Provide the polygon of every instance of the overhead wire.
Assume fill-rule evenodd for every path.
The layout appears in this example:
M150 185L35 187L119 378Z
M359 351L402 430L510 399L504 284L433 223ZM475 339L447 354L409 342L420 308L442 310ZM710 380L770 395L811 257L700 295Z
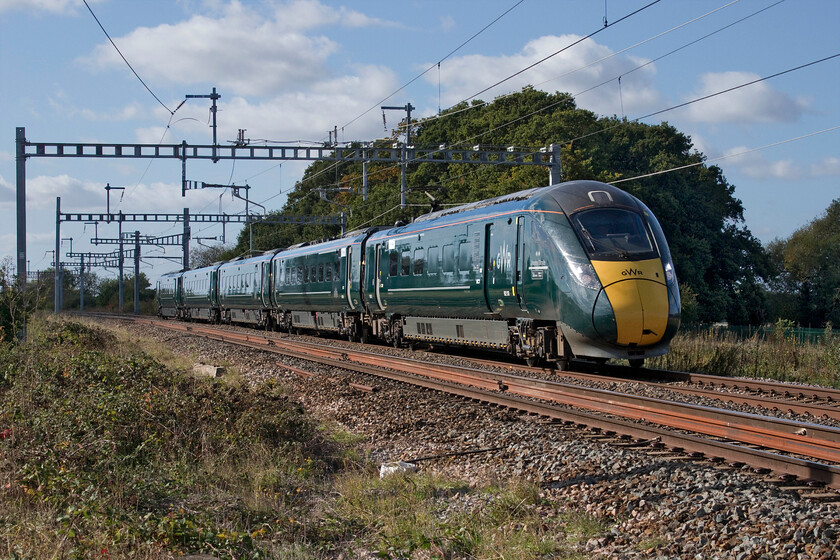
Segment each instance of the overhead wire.
M149 87L132 66L117 46L98 18L95 14L86 0L82 0L97 23L112 45L129 68L145 88L154 98L162 106L171 114L174 114L174 111L170 110Z
M524 2L524 0L520 0L469 38L424 71L413 78L393 92L357 116L340 128L344 129L401 91L420 78L461 49L482 33Z
M613 181L609 181L609 184L616 184L664 174L714 162L741 156L773 147L797 141L836 130L840 130L840 125L795 137L769 144L759 147L720 156L689 164L668 169Z
M830 60L840 57L840 52L826 57L760 78L697 98L632 119L630 122L635 122L670 111L680 108L705 100L755 84ZM622 124L617 124L561 143L565 144L577 141L622 126Z
M626 71L619 75L613 76L595 85L581 91L573 94L575 98L612 82L619 77L627 75L701 41L763 12L785 1L786 0L778 0L777 2L756 11L729 24L685 44L662 55ZM497 131L525 119L545 111L562 103L561 101L546 106L527 114L506 122L496 127L469 138L460 140L459 143L469 143L481 137ZM579 139L573 139L562 143L567 143ZM580 68L581 69L586 68L588 65ZM626 49L620 52L626 52ZM664 112L671 109L665 109ZM438 117L432 117L433 120ZM647 41L643 41L640 45ZM488 102L481 105L488 104Z
M614 22L607 24L603 27L578 40L532 64L527 67L472 96L471 98L514 77L572 47L584 40L593 36L607 28L617 24L660 2L662 0L655 0L642 7L620 18ZM435 67L436 64L431 66L425 71L411 80L406 84L377 104L372 107L343 126L342 129L358 119L408 85ZM521 0L479 32L480 33L486 29L521 3ZM478 33L447 55L443 60L451 55L478 35ZM321 172L325 172L329 169L335 169L336 163ZM411 126L411 123L407 123L403 126ZM403 127L399 125L398 130ZM315 177L309 177L310 180Z
M634 122L680 108L730 92L746 87L750 85L783 75L827 61L840 57L840 53L807 63L761 78L754 80L707 95L676 105L635 118L628 122ZM560 144L569 144L623 126L626 122L621 122L614 125L596 130L590 133L571 139L558 142ZM836 127L801 137L803 138L835 129ZM447 180L455 179L467 175L467 172L453 177L449 177ZM698 165L704 162L687 166ZM498 163L495 165L500 165L503 163ZM442 185L441 182L436 185Z
M602 27L579 39L551 54L504 78L459 102L464 103L517 76L529 70L561 53L611 27L635 15L660 2L662 0L655 0L642 7L620 18L614 22L606 24Z
M710 37L782 3L786 0L779 0L775 2L722 27L685 44L660 56L621 73L624 76ZM585 68L648 42L653 39L661 37L690 23L695 22L734 4L736 2L730 2L726 4L672 28L593 63L589 63L565 74L551 79L556 79ZM458 140L453 144L468 144L482 137L552 108L563 102L558 102L546 106L527 114L506 122L494 128L468 138ZM469 110L487 105L491 102L484 102L460 110L430 117L423 122L445 118ZM578 96L610 83L620 76L614 76L596 85L574 94L574 98ZM373 176L398 167L395 165L372 172ZM325 172L333 168L329 167L321 172ZM460 174L453 178L464 176L466 174ZM306 179L315 178L319 174ZM350 180L359 178L355 177Z

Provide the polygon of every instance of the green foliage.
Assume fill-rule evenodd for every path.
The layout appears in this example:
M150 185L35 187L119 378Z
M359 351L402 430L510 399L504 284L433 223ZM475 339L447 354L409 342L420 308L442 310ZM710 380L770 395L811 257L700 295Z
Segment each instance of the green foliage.
M840 320L840 198L830 204L825 213L794 233L786 240L777 240L769 246L768 251L780 273L773 286L778 294L775 309L776 316L791 319L805 326L821 327L830 322L837 324Z

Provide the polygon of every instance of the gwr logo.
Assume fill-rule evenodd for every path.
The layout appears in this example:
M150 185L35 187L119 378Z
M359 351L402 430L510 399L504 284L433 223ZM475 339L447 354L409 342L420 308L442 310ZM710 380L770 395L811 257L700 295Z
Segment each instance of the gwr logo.
M630 268L629 268L622 271L621 275L626 277L633 276L643 276L644 272L641 270Z

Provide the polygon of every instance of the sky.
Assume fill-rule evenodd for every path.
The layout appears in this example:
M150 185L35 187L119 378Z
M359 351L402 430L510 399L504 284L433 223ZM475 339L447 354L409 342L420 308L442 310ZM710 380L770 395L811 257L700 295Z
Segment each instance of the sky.
M184 98L218 91L218 142L229 146L241 128L252 143L278 142L310 145L327 142L336 126L340 142L374 140L397 126L401 113L388 110L384 126L381 105L416 107L411 117L427 118L464 100L491 100L530 85L540 90L572 93L579 108L651 124L667 122L691 138L695 149L720 168L745 208L745 224L762 243L785 237L822 215L840 191L840 57L798 68L840 53L840 2L833 0L662 0L645 8L653 0L354 0L88 0L89 10L82 0L0 0L0 216L0 258L16 255L15 128L24 127L29 142L211 144L209 100ZM181 163L176 160L29 158L26 165L28 270L51 268L55 246L56 196L64 213L106 212L106 185L125 187L111 192L111 212L243 213L245 204L223 189L194 190L181 197ZM308 165L302 162L190 161L186 178L207 183L250 185L250 199L269 210L279 209ZM108 252L114 247L90 244L91 237L117 237L116 224L61 223L62 261L73 237L73 252ZM142 269L151 279L177 268L180 255L180 248L145 247ZM241 226L193 224L193 252L200 244L232 243ZM124 228L152 236L181 234L182 224L128 224ZM672 108L752 81L756 83L676 108ZM91 9L132 68L108 41ZM115 277L114 269L96 269L100 277Z

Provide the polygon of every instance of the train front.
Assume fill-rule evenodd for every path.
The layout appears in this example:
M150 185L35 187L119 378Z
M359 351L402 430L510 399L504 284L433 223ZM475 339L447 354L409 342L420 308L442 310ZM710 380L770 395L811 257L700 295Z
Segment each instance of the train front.
M553 193L566 215L580 247L572 248L568 234L562 252L573 287L567 286L566 312L571 304L580 308L567 314L561 307L560 326L575 355L599 358L610 357L630 359L632 365L640 365L645 358L666 353L680 323L680 296L672 259L661 227L651 211L639 200L616 187L592 181L579 181L565 184Z

